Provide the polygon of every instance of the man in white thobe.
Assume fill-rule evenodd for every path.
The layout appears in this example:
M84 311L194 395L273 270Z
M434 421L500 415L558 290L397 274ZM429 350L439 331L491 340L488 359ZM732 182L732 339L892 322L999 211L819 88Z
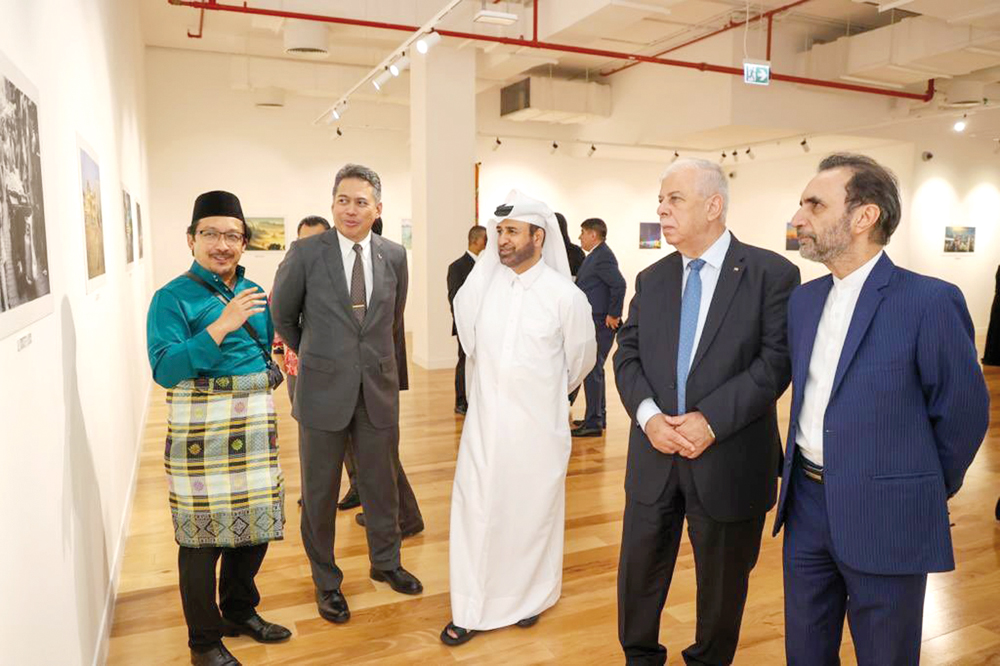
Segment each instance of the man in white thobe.
M513 191L496 211L487 247L454 301L455 323L467 357L468 409L461 440L452 499L450 557L452 620L440 636L447 645L463 644L477 632L513 625L532 626L541 613L555 604L561 593L566 473L571 450L568 395L592 369L596 356L595 330L587 297L573 284L556 217L546 204Z

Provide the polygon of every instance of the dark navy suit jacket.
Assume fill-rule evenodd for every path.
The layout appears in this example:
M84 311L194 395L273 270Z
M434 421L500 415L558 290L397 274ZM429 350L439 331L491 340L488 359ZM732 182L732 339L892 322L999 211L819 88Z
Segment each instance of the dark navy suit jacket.
M973 325L961 292L954 285L897 267L883 254L868 277L859 296L840 357L824 422L824 488L833 549L839 559L851 568L868 574L897 575L945 571L955 568L946 499L958 491L988 428L990 398L976 356ZM783 477L789 480L796 443L797 423L819 320L833 283L830 275L802 285L789 299L788 332L792 363L793 395ZM779 530L784 520L787 484L783 482L774 532Z
M622 315L627 283L619 269L615 255L605 242L601 242L590 253L583 262L576 277L576 284L586 295L591 305L593 316L603 318L607 315L618 318Z

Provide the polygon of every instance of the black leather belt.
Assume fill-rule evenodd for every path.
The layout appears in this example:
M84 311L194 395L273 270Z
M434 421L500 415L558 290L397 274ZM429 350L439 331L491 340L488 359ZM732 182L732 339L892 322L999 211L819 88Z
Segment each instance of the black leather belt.
M817 483L822 484L824 475L824 468L811 462L803 456L798 448L796 448L795 456L799 467L807 478Z

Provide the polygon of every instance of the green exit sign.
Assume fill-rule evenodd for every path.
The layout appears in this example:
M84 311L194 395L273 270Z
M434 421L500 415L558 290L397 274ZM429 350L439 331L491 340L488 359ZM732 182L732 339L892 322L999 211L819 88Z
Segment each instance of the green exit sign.
M744 60L744 83L754 85L769 85L770 79L770 63L765 61L756 61Z

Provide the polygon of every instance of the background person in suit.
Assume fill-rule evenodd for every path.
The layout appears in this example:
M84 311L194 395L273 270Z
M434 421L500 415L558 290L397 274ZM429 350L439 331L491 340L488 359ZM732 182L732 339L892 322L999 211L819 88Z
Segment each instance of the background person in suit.
M617 388L635 427L631 428L625 483L626 497L618 582L619 637L629 664L664 664L667 650L658 643L660 617L672 577L685 517L696 564L697 620L695 643L682 652L686 664L730 664L734 659L750 574L757 560L766 512L774 504L781 451L775 403L789 383L790 367L786 343L786 305L789 294L799 283L799 269L778 254L741 243L725 228L729 184L719 165L703 160L678 160L668 168L661 182L658 213L665 239L678 250L639 273L626 324L620 329L614 362Z
M479 254L486 247L487 237L485 227L476 225L470 228L468 235L468 249L462 256L449 265L447 276L448 299L453 318L452 335L457 337L457 329L454 319L454 298L472 270ZM459 414L465 415L468 408L468 402L466 394L465 368L466 356L460 341L458 341L458 358L455 374L455 391L456 395L455 412Z
M341 590L343 575L334 558L335 517L344 455L349 439L353 442L358 463L357 480L366 517L371 579L388 582L398 593L417 594L423 590L420 581L401 566L400 551L400 502L417 503L399 463L399 391L407 387L406 358L403 319L408 283L405 248L370 232L373 221L381 212L381 183L377 174L364 166L348 164L339 171L334 182L332 211L335 229L294 243L277 271L273 297L273 315L276 327L289 347L301 357L293 416L298 420L303 502L301 529L304 546L310 561L320 616L335 623L346 622L351 615Z
M784 524L784 577L787 662L793 666L837 665L846 610L859 665L902 666L919 663L922 619L927 573L954 569L947 500L957 492L986 432L989 397L976 356L973 325L961 293L954 285L895 267L883 250L901 218L898 185L892 173L866 156L836 153L821 161L818 174L805 188L794 221L802 257L823 263L833 274L804 284L790 299L788 315L793 374L793 395L782 487L775 532Z
M593 369L584 380L584 391L586 399L586 411L584 419L575 425L572 437L599 437L606 427L606 412L604 364L614 340L615 332L620 324L626 289L626 282L619 269L616 257L606 242L607 224L599 218L589 218L581 224L580 242L582 247L588 254L577 275L576 285L586 294L591 306L597 338L597 361Z

